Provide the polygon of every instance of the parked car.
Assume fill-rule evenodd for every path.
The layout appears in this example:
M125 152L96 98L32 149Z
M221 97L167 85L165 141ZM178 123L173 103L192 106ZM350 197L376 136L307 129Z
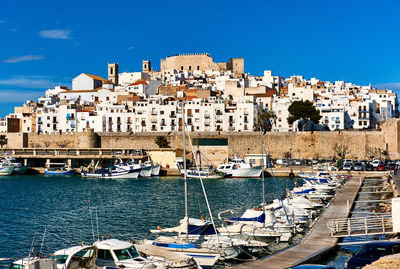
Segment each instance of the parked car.
M366 163L365 170L368 171L374 171L375 169L372 164L368 163L367 165Z
M376 167L376 171L385 171L385 167L383 163L381 164L380 164Z
M297 159L292 160L294 161L294 163L296 166L300 166L302 164L301 161L302 160Z
M358 249L350 260L345 263L345 268L350 269L361 268L379 259L380 257L393 254L400 253L400 242L374 242L363 245L359 250Z
M343 162L343 164L349 163L349 164L353 165L353 160L351 159L344 159Z
M288 166L288 160L284 158L282 159L278 159L276 162L277 165L286 166Z
M370 163L376 168L379 164L383 164L383 162L381 160L377 159L374 160Z
M342 170L346 171L350 171L353 170L353 165L349 163L345 163L343 166Z
M353 167L354 169L354 171L362 171L364 170L364 166L362 162L355 162Z

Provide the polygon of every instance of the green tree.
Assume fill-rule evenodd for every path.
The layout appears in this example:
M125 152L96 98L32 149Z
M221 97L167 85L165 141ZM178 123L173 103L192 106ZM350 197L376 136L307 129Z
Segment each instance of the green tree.
M288 110L290 114L290 115L287 120L289 124L293 124L296 120L302 119L304 122L302 129L302 131L304 131L307 124L308 120L311 120L313 123L318 124L322 116L320 114L319 110L318 110L314 107L312 102L311 102L307 100L305 101L295 101L289 106Z
M0 146L3 147L5 145L7 145L8 139L7 140L6 135L0 135Z
M264 130L269 131L272 129L272 123L276 123L277 116L276 115L273 110L270 110L266 112L262 112L259 114L260 126L262 126Z
M170 146L168 140L163 136L157 136L155 139L155 143L161 148L170 148Z

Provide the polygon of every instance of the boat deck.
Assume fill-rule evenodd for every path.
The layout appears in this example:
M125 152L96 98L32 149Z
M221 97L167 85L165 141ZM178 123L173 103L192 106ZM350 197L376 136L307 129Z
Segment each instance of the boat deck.
M347 218L351 209L351 205L353 204L362 183L362 179L358 177L354 177L347 182L341 190L332 200L330 205L324 213L319 218L307 234L300 243L259 260L239 265L235 268L263 268L274 269L289 268L301 264L330 250L335 247L338 239L331 237L327 224L330 219ZM348 209L347 202L350 206Z

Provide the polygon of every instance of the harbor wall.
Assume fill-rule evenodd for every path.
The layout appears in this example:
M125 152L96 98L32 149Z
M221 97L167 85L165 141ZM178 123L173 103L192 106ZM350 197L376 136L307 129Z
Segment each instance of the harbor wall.
M400 120L396 119L388 120L382 127L380 131L341 131L319 132L268 132L262 136L265 147L272 158L282 158L286 154L290 154L292 158L328 158L338 157L338 152L335 148L342 148L346 153L346 158L362 159L379 158L384 158L386 150L392 159L400 159ZM188 135L186 141L188 151L192 150L189 143L189 139L203 138L204 139L227 139L229 145L225 146L199 146L201 152L214 161L220 161L236 153L243 158L247 154L256 154L260 153L260 135L258 132L234 133L210 132L208 133L190 133L190 138ZM163 133L117 134L100 134L101 148L120 148L126 146L144 148L158 148L155 142L156 136L163 136L169 141L171 148L182 148L183 142L182 134L172 133L167 134ZM193 147L197 150L197 145Z
M341 131L319 132L268 132L263 135L264 146L272 158L281 158L288 154L293 158L331 158L338 155L334 150L335 146L346 149L346 158L364 159L377 158L384 158L386 150L392 159L400 159L400 119L391 119L383 124L380 131ZM97 133L90 130L84 133L64 134L4 133L8 140L7 148L102 148L106 149L123 148L154 149L159 148L155 141L157 136L163 136L168 140L171 148L182 149L183 141L182 134L176 133ZM212 132L206 133L200 133L194 132L186 136L186 147L188 151L197 150L197 146L191 147L188 141L195 139L224 140L227 144L215 145L202 145L198 146L201 152L214 162L219 162L236 153L243 158L247 154L260 154L260 132L234 133Z

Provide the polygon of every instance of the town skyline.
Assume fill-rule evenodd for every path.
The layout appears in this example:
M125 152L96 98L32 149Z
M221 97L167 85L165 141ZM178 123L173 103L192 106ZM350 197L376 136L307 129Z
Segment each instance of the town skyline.
M122 71L134 72L141 69L141 60L146 59L151 60L155 68L159 69L158 59L179 53L197 53L208 52L218 61L225 61L231 57L245 57L245 73L261 75L264 70L272 70L275 74L285 77L296 75L328 81L342 80L363 85L371 84L379 88L399 89L398 72L395 67L400 56L394 45L398 42L395 15L398 5L395 1L388 1L383 5L370 2L355 1L351 3L340 1L333 3L321 3L314 1L299 4L293 1L283 3L267 2L256 2L246 7L236 2L206 2L199 7L194 4L170 5L157 1L157 8L151 9L140 3L126 3L121 1L114 3L119 12L110 20L108 12L109 2L82 3L76 8L77 3L55 4L49 1L39 1L40 5L23 0L24 10L12 3L2 2L0 7L4 11L0 18L0 32L3 41L0 47L4 52L0 59L0 97L2 103L0 116L10 113L13 106L22 104L25 99L36 99L47 89L59 85L69 86L72 78L83 72L105 76L104 63L119 62ZM192 16L209 19L192 20ZM181 16L168 16L171 11ZM75 20L64 20L67 15ZM133 15L131 10L141 10Z

